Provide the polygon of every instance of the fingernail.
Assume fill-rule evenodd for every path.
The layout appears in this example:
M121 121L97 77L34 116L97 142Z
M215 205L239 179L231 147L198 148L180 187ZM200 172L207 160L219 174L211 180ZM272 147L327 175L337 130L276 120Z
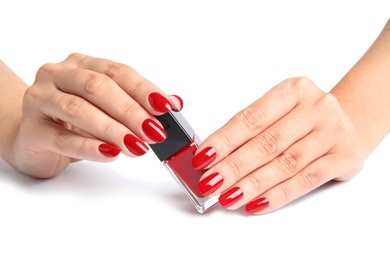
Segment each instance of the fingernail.
M147 145L145 143L135 136L131 134L127 134L124 138L124 143L128 150L132 153L137 156L140 156L146 153L149 149Z
M176 112L178 112L182 110L184 105L183 101L181 97L177 95L171 95L174 96L177 100L179 104L177 104L177 102L172 102L173 107L172 110Z
M222 186L223 182L223 177L221 174L217 173L213 173L202 180L200 182L198 185L199 190L204 196L208 196L220 187Z
M269 204L269 203L268 199L264 198L259 198L251 202L246 205L245 209L247 213L252 214L260 211L267 207Z
M216 150L212 147L207 147L204 149L195 156L192 161L192 165L195 170L201 170L208 166L211 162L215 160L216 156Z
M149 103L153 108L155 110L158 112L166 113L172 109L172 105L170 101L158 92L154 92L150 94L148 98Z
M115 146L108 144L103 144L99 145L98 149L100 153L108 157L116 157L121 151L121 149Z
M159 143L165 140L167 136L167 134L164 129L157 124L151 119L146 119L142 124L142 128L145 134L154 141L158 143Z
M243 191L238 187L234 187L228 191L220 196L219 198L219 202L223 207L227 208L234 204L235 203L240 199L243 197Z

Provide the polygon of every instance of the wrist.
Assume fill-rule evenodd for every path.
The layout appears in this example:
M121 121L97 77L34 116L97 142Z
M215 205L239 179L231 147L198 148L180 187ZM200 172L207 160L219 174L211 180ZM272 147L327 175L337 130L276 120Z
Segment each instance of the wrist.
M386 136L390 130L390 118L389 114L390 108L390 75L387 70L390 66L390 19L378 37L363 56L355 65L332 90L331 93L336 96L341 106L350 117L360 136L367 155L367 157Z
M0 124L0 129L5 130L1 132L4 134L0 138L0 145L1 143L0 152L0 157L1 157L8 163L12 166L15 167L15 149L16 139L18 135L21 118L22 117L17 117L17 115L12 115L3 122L3 124Z
M22 116L22 106L24 93L28 89L28 85L24 82L4 63L0 59L0 131L0 156L14 167L14 161L15 141L17 137Z
M389 132L390 128L390 118L388 114L390 103L390 90L383 85L384 80L384 76L376 73L377 69L375 63L367 64L362 60L330 91L338 100L340 105L349 117L355 127L360 139L364 154L368 157L371 152L376 148Z
M358 143L364 158L368 157L380 143L386 134L382 129L378 129L378 125L371 119L367 115L364 111L364 108L361 107L358 100L353 100L347 97L348 95L342 91L335 87L330 93L334 95L338 100L341 107L348 116L352 123L359 138L356 142Z

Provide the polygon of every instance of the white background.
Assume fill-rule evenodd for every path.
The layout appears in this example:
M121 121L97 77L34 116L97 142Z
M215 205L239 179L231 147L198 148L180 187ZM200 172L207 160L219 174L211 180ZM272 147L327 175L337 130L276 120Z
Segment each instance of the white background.
M169 93L180 95L184 101L184 115L203 139L218 128L237 112L262 95L271 87L287 77L304 75L309 77L324 90L330 90L367 49L381 30L389 17L387 1L132 1L73 1L13 1L0 2L0 58L19 74L28 84L32 84L37 70L43 63L63 61L69 53L77 52L110 59L128 64ZM389 259L390 220L389 205L390 191L389 162L390 140L386 139L368 160L360 174L350 181L342 183L331 183L277 211L263 216L248 216L243 210L229 211L217 206L203 215L197 213L183 193L152 152L133 160L120 155L118 160L109 164L82 162L72 165L56 178L43 181L35 180L18 173L0 160L0 259L273 259L385 259Z

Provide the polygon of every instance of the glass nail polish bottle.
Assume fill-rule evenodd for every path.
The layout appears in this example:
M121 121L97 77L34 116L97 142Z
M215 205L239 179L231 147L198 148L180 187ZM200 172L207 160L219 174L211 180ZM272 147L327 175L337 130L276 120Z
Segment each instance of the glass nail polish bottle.
M161 143L153 144L150 145L151 148L166 168L171 175L179 184L199 213L203 213L218 202L219 195L212 197L206 197L201 194L198 188L199 179L205 171L196 171L192 166L192 160L196 150L201 142L199 138L195 133L193 129L179 112L171 111L160 116L154 116L160 121L168 135L167 139Z

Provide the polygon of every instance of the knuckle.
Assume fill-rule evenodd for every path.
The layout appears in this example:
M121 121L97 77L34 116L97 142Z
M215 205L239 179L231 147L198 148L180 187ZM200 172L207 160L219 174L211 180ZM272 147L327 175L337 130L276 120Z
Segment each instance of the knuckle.
M85 92L89 94L95 94L101 92L108 84L106 76L99 74L89 73L84 80L83 87Z
M279 149L281 137L280 136L276 131L268 131L264 133L255 138L255 140L256 146L259 151L264 152L269 155L275 153Z
M308 77L302 76L301 77L297 77L293 78L291 82L292 84L292 88L295 88L297 90L306 90L306 88L312 84L312 82Z
M54 147L59 150L62 150L69 146L68 145L71 134L70 130L64 129L60 131L59 131L57 135L55 136L54 141Z
M210 136L207 140L210 142L208 143L212 143L212 146L218 150L228 147L234 147L236 146L235 141L236 141L235 132L230 131L224 128L221 128Z
M125 122L127 122L130 118L134 118L134 114L135 115L141 114L141 110L143 110L141 106L136 102L129 102L121 107L123 107L122 118L123 116L122 120Z
M109 62L106 66L105 70L105 75L106 75L111 78L115 78L129 71L129 67L121 63Z
M264 107L257 106L259 107L249 107L239 112L237 116L239 120L244 126L246 128L250 131L255 131L261 129L269 113Z
M296 157L289 153L284 153L279 156L278 155L277 161L280 169L289 176L290 176L293 174L295 174L298 169L298 165Z
M115 131L115 130L117 127L117 123L114 121L110 121L105 123L102 125L102 132L104 136L112 136Z
M287 92L292 93L299 93L297 94L303 93L307 90L308 86L309 86L313 83L312 82L308 77L301 76L303 77L299 77L291 78L287 80L287 84L285 85L287 89Z
M283 185L279 185L274 191L276 194L277 199L279 202L279 203L283 205L284 204L288 203L288 202L292 196L292 192L287 186Z
M309 171L303 171L298 174L297 175L297 179L299 186L300 187L306 189L312 189L312 188L317 186L320 180L320 174L317 172Z
M332 120L332 126L334 130L334 133L340 133L352 131L353 127L353 125L350 120L346 120L345 114L344 113L337 99L334 95L328 93L318 100L317 104L317 108L319 111L323 111L323 110L327 111L333 115Z
M36 74L36 78L45 77L47 75L51 74L54 69L56 65L51 63L46 63L39 67L39 68Z
M149 80L146 79L141 77L137 80L135 80L134 85L134 92L139 91L137 90L142 91L143 91L147 90L151 88L152 84Z
M78 145L76 153L79 154L83 154L85 150L86 152L88 149L88 139L86 138L84 138L81 140L82 141L78 143Z
M59 99L58 104L59 108L64 117L68 119L77 117L78 116L84 112L85 108L85 104L82 99L79 98L74 96L68 96L64 95Z
M64 60L67 61L74 62L78 62L84 59L86 56L80 53L75 52L70 54L69 54L67 58Z
M255 190L257 192L261 191L263 181L262 183L262 180L255 174L251 174L246 177L246 178L249 183L250 183L253 188L253 190Z
M240 179L242 174L242 170L244 169L244 165L243 161L239 158L228 158L225 162L225 166L226 166L228 170L235 178Z
M317 102L317 107L318 105L319 109L325 109L330 110L328 109L334 110L338 109L337 110L341 108L337 99L335 96L329 93L325 93Z

